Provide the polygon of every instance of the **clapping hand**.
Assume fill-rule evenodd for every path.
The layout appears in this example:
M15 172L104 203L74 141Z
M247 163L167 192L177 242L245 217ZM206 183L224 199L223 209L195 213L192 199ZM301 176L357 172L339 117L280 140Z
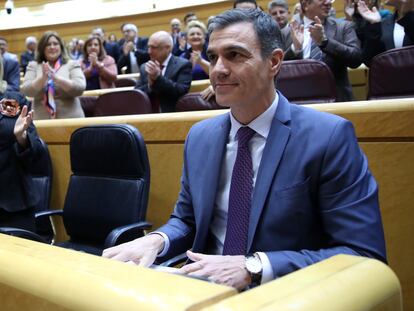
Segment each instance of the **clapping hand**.
M290 23L290 30L291 36L295 50L295 51L299 51L302 50L303 46L304 38L304 26L299 24L299 23L295 20Z
M161 74L161 67L158 61L154 61L150 60L145 65L145 70L148 76L148 81L151 86L155 81Z
M193 65L197 63L200 63L201 61L201 52L199 51L195 51L191 52L190 60L193 64Z
M27 128L29 127L33 120L33 110L29 111L28 113L28 108L25 104L22 109L20 114L16 121L14 128L14 134L19 145L23 147L26 147L27 143Z
M321 20L316 16L315 17L315 23L309 26L309 30L311 39L318 45L320 45L321 44L324 37L325 37L324 30Z
M88 60L89 62L91 67L95 67L97 66L98 58L97 54L95 52L91 52L88 56Z
M365 2L366 1L360 0L357 7L358 11L363 18L370 23L377 23L381 21L381 17L376 7L374 6L371 11L368 6L367 6Z
M344 0L344 9L345 15L347 20L352 21L352 18L355 12L355 6L353 0Z

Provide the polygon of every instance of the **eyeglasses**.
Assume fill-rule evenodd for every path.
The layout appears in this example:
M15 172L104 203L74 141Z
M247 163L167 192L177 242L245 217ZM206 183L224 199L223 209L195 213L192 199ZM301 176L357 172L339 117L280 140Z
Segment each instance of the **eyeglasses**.
M14 99L2 99L0 102L0 112L1 114L9 117L13 117L17 115L20 111L20 106L18 102Z

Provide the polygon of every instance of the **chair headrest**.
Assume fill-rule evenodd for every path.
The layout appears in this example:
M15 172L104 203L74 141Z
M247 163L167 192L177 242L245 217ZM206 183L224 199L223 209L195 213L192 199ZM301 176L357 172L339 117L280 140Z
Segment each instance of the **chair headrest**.
M369 82L368 99L382 98L411 97L414 95L414 88L412 80L412 75L414 71L414 46L405 46L407 47L398 48L386 51L374 57L371 62L369 73Z
M149 166L146 148L143 138L139 131L135 128L129 125L122 124L114 125L105 125L89 126L77 129L71 136L70 145L71 166L72 172L76 175L82 175L135 178L146 177L149 172Z

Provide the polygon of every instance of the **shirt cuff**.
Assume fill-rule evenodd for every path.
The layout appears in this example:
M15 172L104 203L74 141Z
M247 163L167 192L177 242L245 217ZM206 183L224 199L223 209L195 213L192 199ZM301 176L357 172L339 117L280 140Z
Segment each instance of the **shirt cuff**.
M264 252L256 252L256 253L259 257L261 261L263 270L262 271L262 276L260 284L264 284L274 279L272 266L268 257Z
M164 248L158 253L157 257L161 257L165 256L168 251L170 246L170 242L168 237L165 233L157 231L155 231L148 234L156 234L161 235L164 239Z

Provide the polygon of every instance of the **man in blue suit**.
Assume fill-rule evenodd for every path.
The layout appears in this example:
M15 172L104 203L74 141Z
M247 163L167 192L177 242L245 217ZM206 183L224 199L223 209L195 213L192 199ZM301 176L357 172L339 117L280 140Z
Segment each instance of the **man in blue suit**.
M290 104L282 94L275 91L273 80L280 70L283 58L280 30L270 16L258 10L230 10L216 17L209 25L210 41L207 53L210 60L210 77L218 103L230 107L230 113L200 122L191 129L186 140L181 190L173 213L167 224L145 237L105 250L103 256L122 261L131 261L144 266L152 264L156 258L167 259L186 250L191 262L179 270L185 274L207 278L215 282L241 289L274 279L337 254L361 255L386 260L384 237L378 204L377 185L368 168L367 159L360 149L351 123L337 116Z

